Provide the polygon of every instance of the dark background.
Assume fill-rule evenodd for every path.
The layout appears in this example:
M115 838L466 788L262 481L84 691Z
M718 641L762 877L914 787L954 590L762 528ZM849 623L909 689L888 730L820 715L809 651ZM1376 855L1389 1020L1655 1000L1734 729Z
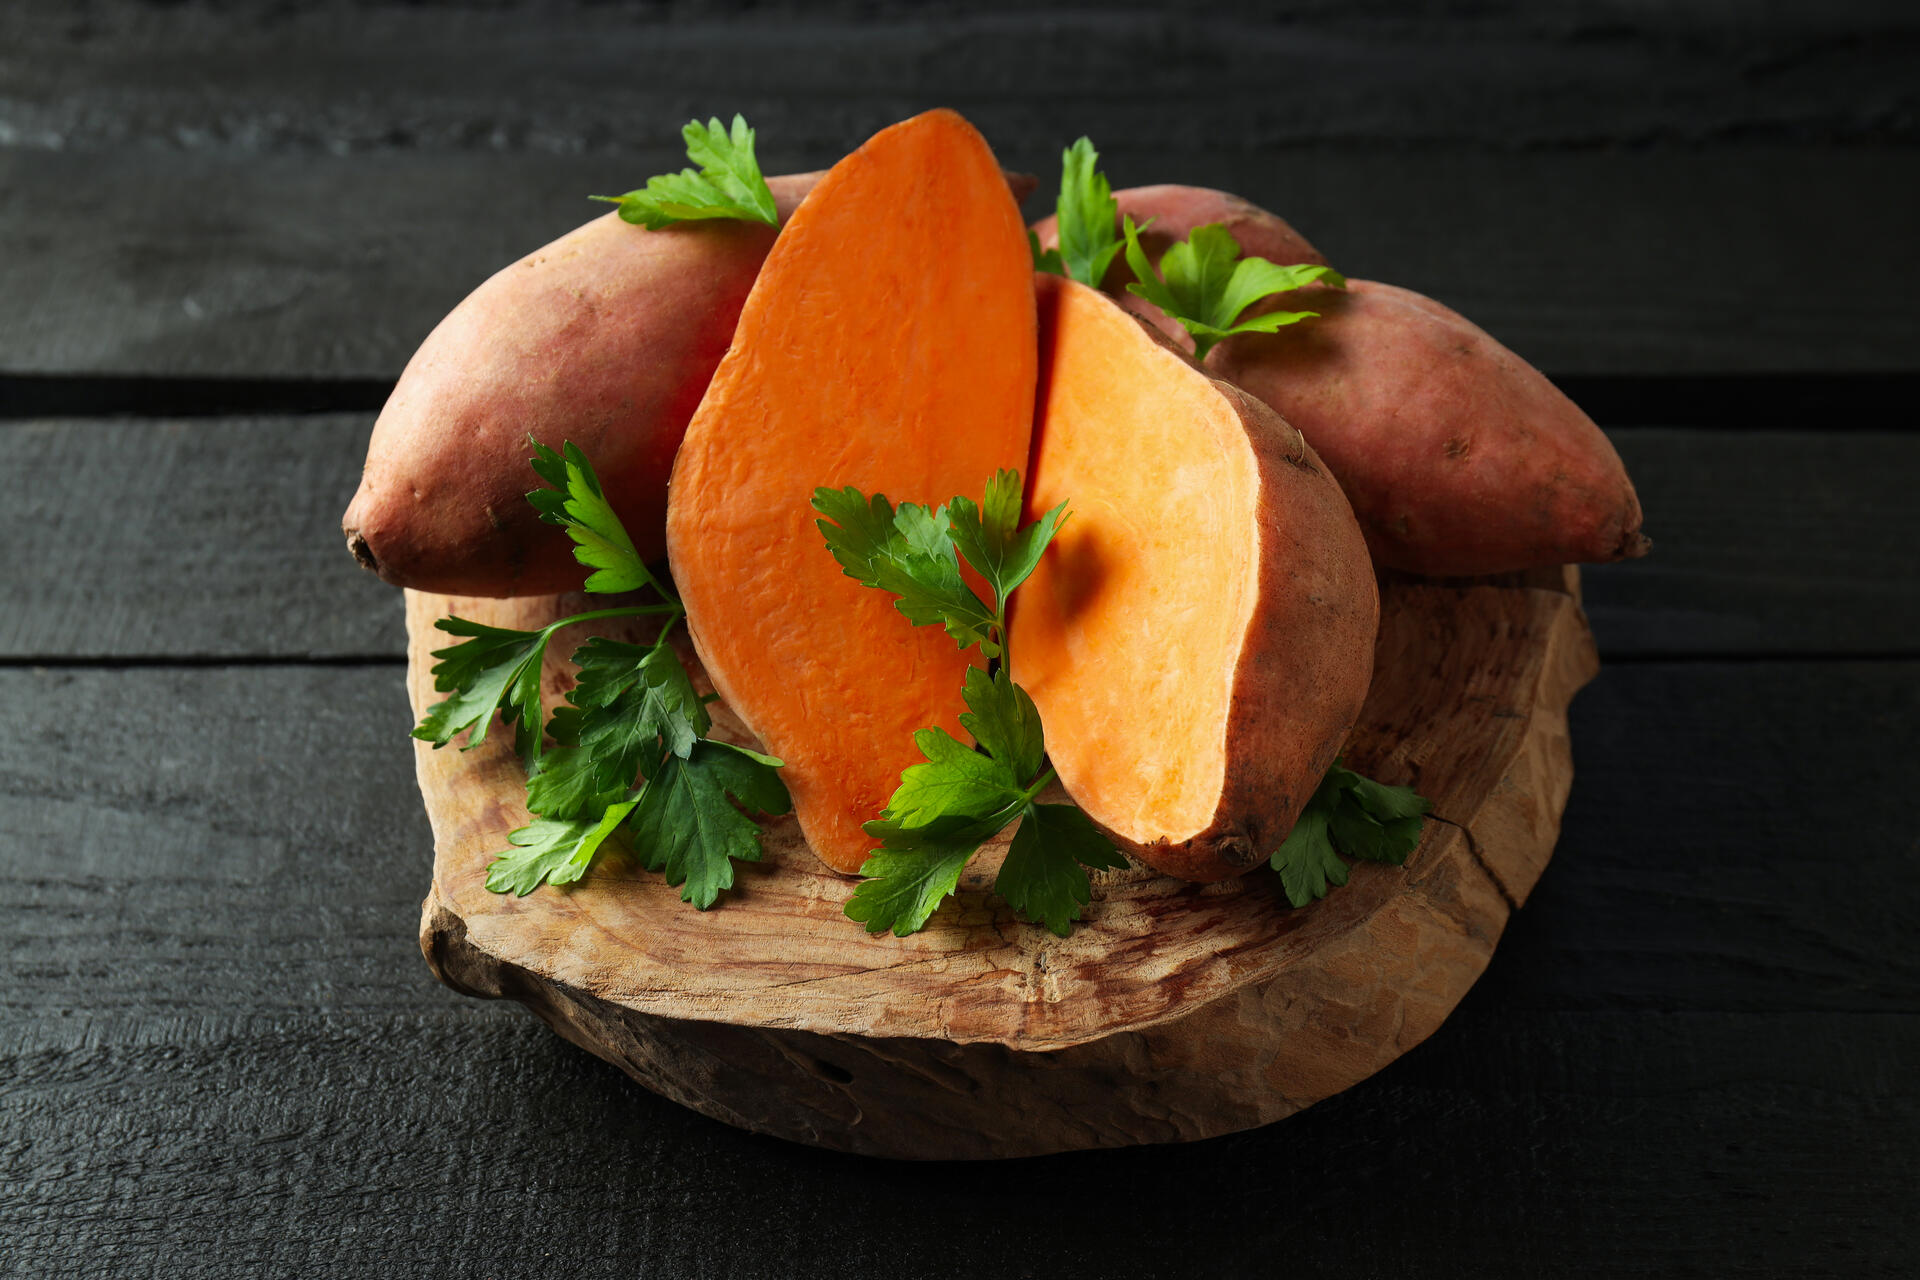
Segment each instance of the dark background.
M1916 955L1920 580L1910 545L1920 461L1920 13L1910 3L1563 0L1551 4L1312 2L1254 12L1139 4L215 4L10 0L0 18L0 806L0 1275L230 1276L1912 1275L1920 1265L1920 955ZM679 165L676 128L692 114L746 112L770 173L827 164L882 125L938 103L969 114L1009 163L1054 179L1060 146L1089 132L1117 185L1180 180L1235 189L1291 219L1348 273L1417 287L1461 309L1557 378L1607 427L1640 486L1655 556L1586 576L1604 672L1573 706L1577 779L1556 858L1479 984L1438 1034L1380 1075L1280 1125L1204 1143L988 1165L893 1165L821 1153L737 1132L661 1101L520 1013L436 987L413 943L431 843L411 774L399 597L352 566L336 530L384 391L431 324L486 274L597 212L581 199Z

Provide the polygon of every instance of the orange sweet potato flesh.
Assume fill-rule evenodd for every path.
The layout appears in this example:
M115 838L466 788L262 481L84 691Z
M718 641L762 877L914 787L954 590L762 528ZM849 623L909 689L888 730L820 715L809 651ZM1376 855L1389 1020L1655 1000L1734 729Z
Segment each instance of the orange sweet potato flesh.
M875 843L860 826L879 815L905 767L921 760L911 734L936 724L958 735L964 673L979 651L963 654L939 627L911 627L886 594L848 579L826 549L809 505L815 487L852 485L903 502L937 503L957 494L979 494L997 469L1023 467L1031 431L1037 347L1030 257L1018 209L984 139L958 114L940 109L885 129L827 173L777 241L743 309L735 337L689 427L673 471L667 515L667 547L695 646L717 689L773 754L780 757L802 831L823 862L840 872L857 872Z
M394 585L465 595L514 596L578 589L584 575L563 532L541 521L522 495L539 483L529 468L528 434L554 449L569 439L585 451L642 556L652 561L664 553L665 488L680 439L733 335L740 309L775 238L774 228L739 221L699 221L649 231L608 213L523 258L486 281L437 326L410 360L374 427L361 484L342 521L349 549L363 565ZM820 176L817 172L768 178L780 218L788 218ZM1032 188L1031 176L1008 174L1017 198Z
M1305 440L1267 406L1205 372L1101 293L1055 276L1038 277L1041 370L1028 505L1035 512L1069 500L1072 515L1015 600L1010 632L1011 670L1041 710L1052 764L1075 801L1124 848L1163 872L1198 882L1236 877L1262 862L1285 837L1355 723L1370 681L1379 606L1374 574L1347 499Z
M1271 335L1245 335L1222 342L1209 353L1206 367L1264 400L1303 432L1346 488L1377 562L1396 569L1436 576L1484 575L1573 562L1605 562L1646 554L1640 503L1617 452L1592 420L1538 371L1463 317L1430 298L1390 285L1354 279L1345 291L1317 287L1282 296L1281 305L1322 314Z

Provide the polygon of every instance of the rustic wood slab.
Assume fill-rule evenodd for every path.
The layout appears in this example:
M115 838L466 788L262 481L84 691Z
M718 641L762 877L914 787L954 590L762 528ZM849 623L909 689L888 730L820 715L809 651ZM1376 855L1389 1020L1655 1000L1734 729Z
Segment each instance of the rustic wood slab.
M526 815L521 770L502 734L472 753L417 746L417 773L435 835L434 877L422 911L421 946L438 977L461 992L523 1002L557 1031L668 1097L732 1124L818 1146L902 1158L988 1158L1216 1136L1285 1117L1372 1074L1433 1032L1484 968L1511 911L1525 900L1551 853L1572 776L1565 707L1598 666L1572 571L1495 584L1386 583L1374 687L1348 751L1355 765L1389 781L1414 783L1435 802L1437 820L1404 869L1357 866L1349 885L1307 910L1289 911L1271 875L1200 888L1137 869L1100 874L1086 919L1066 941L1019 921L987 892L1001 851L988 848L926 930L908 939L868 935L841 914L853 884L816 861L790 818L768 824L765 862L741 869L739 886L712 912L695 913L657 876L630 865L599 865L577 886L516 899L485 890L485 867ZM493 602L408 592L409 691L416 716L433 701L430 651L447 639L432 624L449 612L500 626L537 627L573 605L565 596ZM568 685L565 632L551 645L544 686L551 699ZM715 703L716 734L748 741L736 718Z

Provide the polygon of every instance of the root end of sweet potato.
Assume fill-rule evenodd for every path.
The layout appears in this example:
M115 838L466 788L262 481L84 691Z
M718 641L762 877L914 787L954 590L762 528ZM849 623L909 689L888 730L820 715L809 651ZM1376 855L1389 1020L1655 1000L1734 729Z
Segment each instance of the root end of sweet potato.
M345 532L347 549L357 563L364 569L377 575L381 573L381 566L367 538L356 528L346 528Z

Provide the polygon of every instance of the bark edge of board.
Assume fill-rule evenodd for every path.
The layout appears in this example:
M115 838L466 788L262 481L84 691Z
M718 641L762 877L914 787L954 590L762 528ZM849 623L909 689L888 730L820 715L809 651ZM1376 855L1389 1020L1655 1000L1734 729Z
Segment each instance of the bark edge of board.
M713 912L695 913L655 876L615 865L598 867L577 887L514 899L485 891L485 866L509 829L526 823L518 764L501 734L471 754L415 743L417 773L436 840L433 881L422 908L420 946L437 977L463 994L520 1001L558 1033L666 1097L731 1125L811 1145L890 1158L981 1159L1212 1137L1278 1120L1369 1076L1432 1034L1483 970L1512 910L1524 902L1551 855L1572 777L1566 705L1599 668L1572 569L1460 584L1386 577L1375 681L1347 757L1355 766L1426 791L1440 816L1404 868L1357 864L1349 884L1308 909L1290 912L1264 876L1200 887L1137 870L1097 874L1094 903L1070 940L1018 922L986 893L1002 849L987 848L921 935L871 938L839 912L854 882L831 874L799 841L791 817L768 824L765 862L740 867L739 888ZM434 699L429 671L433 619L448 612L519 627L568 606L564 598L472 601L408 592L409 692L416 714ZM552 645L545 683L549 698L565 687L569 636ZM717 703L716 736L742 732Z

